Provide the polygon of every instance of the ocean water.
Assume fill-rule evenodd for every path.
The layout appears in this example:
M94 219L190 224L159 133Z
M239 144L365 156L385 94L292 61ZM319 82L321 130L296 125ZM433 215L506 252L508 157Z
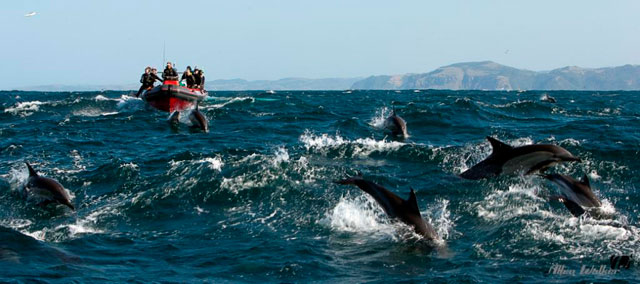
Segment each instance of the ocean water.
M640 92L571 92L385 91L322 92L280 91L272 95L260 92L216 92L199 107L210 123L210 133L192 130L185 119L178 127L169 127L166 114L146 107L143 101L129 97L129 92L78 92L70 93L0 92L0 281L89 282L353 282L525 282L606 281L616 279L635 283L639 277L640 227L638 220L640 157ZM472 182L456 176L490 154L488 134L514 145L550 143L565 147L584 162L560 165L549 170L577 177L589 175L594 192L603 202L606 218L572 217L562 204L547 199L557 192L555 185L536 176L508 176ZM406 199L410 187L415 188L422 216L434 225L441 238L435 245L415 237L406 226L390 220L373 200L355 187L335 185L333 181L359 172ZM43 175L57 179L71 193L76 213L58 205L42 208L22 200L20 193L28 174L23 162L28 161ZM635 264L612 275L557 275L549 272L553 264L579 271L581 266L608 266L611 255L633 255ZM405 140L389 137L380 126L393 107L406 120L410 137ZM545 94L556 97L557 104L540 101Z

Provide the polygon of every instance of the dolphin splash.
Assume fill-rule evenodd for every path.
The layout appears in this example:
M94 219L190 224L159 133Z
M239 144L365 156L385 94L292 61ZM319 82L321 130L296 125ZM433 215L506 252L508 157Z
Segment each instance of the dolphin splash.
M387 215L392 218L398 218L404 223L413 227L416 233L430 240L434 240L439 237L432 225L425 221L421 216L414 190L412 187L408 199L404 200L395 194L383 187L370 181L365 180L360 176L356 176L334 182L343 185L356 185L365 192L371 195L383 209Z

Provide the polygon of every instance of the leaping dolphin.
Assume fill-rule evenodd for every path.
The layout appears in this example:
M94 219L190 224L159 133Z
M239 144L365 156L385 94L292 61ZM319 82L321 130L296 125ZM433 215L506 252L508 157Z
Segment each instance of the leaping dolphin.
M392 135L397 136L409 137L408 136L406 125L406 123L404 119L397 115L395 109L394 109L389 117L388 116L384 122L384 127L390 131L391 131Z
M198 107L196 105L196 109L192 111L189 117L191 122L193 126L198 128L205 132L208 132L208 122L207 120L202 113L199 112Z
M360 176L347 178L343 180L335 181L335 183L345 185L356 185L365 192L371 195L383 209L387 215L392 218L397 218L414 228L415 232L430 240L436 240L438 236L432 225L422 219L414 190L411 188L410 194L408 200L404 200L395 194L385 188L370 181L365 180Z
M545 94L541 97L541 101L546 102L552 103L556 103L557 102L555 98L552 97L547 94Z
M29 177L26 184L23 189L23 194L25 197L29 194L33 195L36 199L43 200L38 204L41 206L45 206L51 203L57 203L65 205L75 211L75 207L71 204L69 195L60 183L53 179L40 176L37 173L27 161L26 163L29 173Z
M577 217L583 214L585 211L583 207L591 208L602 206L600 201L591 190L589 179L586 175L579 181L569 176L556 174L543 175L543 177L557 184L561 195L552 197L563 203L572 214Z
M491 137L486 137L493 149L491 154L487 158L461 174L460 177L474 180L493 177L503 174L511 174L519 172L523 172L527 175L534 173L538 171L543 171L557 163L566 162L581 161L581 159L574 156L565 149L559 146L546 144L535 144L516 147L511 146Z

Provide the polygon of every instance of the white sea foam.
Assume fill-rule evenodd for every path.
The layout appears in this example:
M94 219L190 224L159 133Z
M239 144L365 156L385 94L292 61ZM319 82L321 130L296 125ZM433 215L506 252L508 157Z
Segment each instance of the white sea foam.
M92 107L88 107L80 110L74 111L73 110L72 115L77 116L91 117L95 117L100 116L104 114L101 109Z
M114 98L109 98L102 95L97 95L94 99L97 101L119 101L122 99Z
M10 185L11 189L17 191L22 191L23 186L25 185L27 180L29 176L28 169L24 163L18 163L13 165L9 171L8 175L7 180Z
M342 197L334 208L327 212L324 219L320 220L320 223L329 227L333 230L339 232L361 233L362 234L383 236L389 238L395 239L396 233L396 229L389 219L384 216L385 214L381 207L377 205L374 199L366 195L361 195L355 198Z
M384 128L384 123L391 113L390 109L386 107L382 107L382 108L377 109L375 115L370 119L369 124L371 126L375 128L380 129Z
M8 222L0 221L0 225L9 227L29 236L41 241L60 242L75 238L85 234L96 234L103 233L106 231L100 227L98 223L101 219L108 215L120 215L119 211L114 207L107 206L93 211L89 215L76 218L74 222L56 225L55 227L33 228L35 225L34 221L18 218L9 220Z
M133 97L128 95L123 95L118 99L114 99L118 102L116 106L119 112L129 112L144 109L145 105L145 102L140 98Z
M331 174L331 169L321 166L316 166L310 163L308 158L303 155L298 157L292 156L287 148L282 145L273 149L271 154L254 153L227 161L230 173L238 172L237 168L254 168L254 170L248 172L242 171L234 176L228 176L222 177L220 188L236 194L244 190L252 188L265 187L275 183L274 181L289 183L289 186L294 187L300 184L310 184L315 183L320 179L324 179Z
M436 200L436 205L432 206L431 211L436 213L433 214L432 220L426 220L434 226L439 237L441 242L451 238L451 234L454 232L455 222L456 219L451 216L451 213L448 207L449 205L449 200L443 199ZM421 213L423 217L431 215L429 211L425 211Z
M228 101L219 104L209 105L211 106L206 106L200 107L203 109L217 109L222 108L230 104L241 102L250 101L251 103L255 102L255 98L251 97L237 97L229 98L219 97L214 99L219 100L226 100Z
M229 178L223 177L221 183L220 187L236 194L243 190L250 188L257 187L261 187L266 185L266 181L263 179L257 179L255 174L243 174L233 177Z
M273 158L272 162L273 166L279 166L281 163L288 162L290 157L289 158L289 154L286 148L282 147L278 147L275 152L274 158Z
M544 214L544 210L540 208L544 201L542 198L537 195L538 188L530 184L518 184L514 185L509 185L508 190L496 190L487 195L483 201L474 203L478 217L490 222L505 222L524 215L535 214Z
M220 171L224 165L224 163L220 157L218 156L214 157L208 157L201 160L199 160L196 162L202 163L206 163L209 169Z
M60 168L56 167L52 169L56 174L57 175L62 175L73 174L81 172L86 170L86 166L84 165L83 164L83 158L80 154L78 150L74 150L70 151L69 155L73 160L73 169L64 168Z
M305 131L305 133L301 135L299 139L307 150L314 150L326 153L327 150L338 149L346 145L353 147L353 155L365 157L375 152L386 152L395 151L408 144L402 142L382 140L376 140L372 138L360 138L353 140L346 139L336 134L334 137L327 134L316 135L309 132L310 131Z
M519 247L519 242L527 242L532 239L542 243L537 246L561 246L563 250L578 257L597 254L607 256L617 250L637 254L640 250L637 245L640 240L640 231L637 227L628 224L625 217L618 214L612 203L605 199L602 200L603 206L597 210L603 217L593 218L588 213L578 218L574 217L559 203L551 208L548 200L538 196L538 187L525 179L522 184L509 186L508 191L496 190L487 195L484 200L473 203L471 207L482 220L492 223L496 226L523 226L514 236L505 240L510 245L502 245L498 247L482 246L483 253L491 255L499 254L501 250L512 246ZM540 253L536 247L523 246L522 253L536 255Z
M134 170L138 170L139 168L140 167L136 164L132 162L128 162L130 163L124 163L119 166L119 168L123 169Z
M210 212L198 206L194 207L194 208L196 211L198 215L205 214L209 213Z
M599 111L588 111L586 112L590 115L601 116L605 116L620 115L621 113L621 109L619 108L613 108L607 107Z
M17 115L21 117L27 117L40 110L40 106L45 104L44 102L38 101L30 101L28 102L20 102L13 106L14 107L9 107L4 110L5 113L10 113L14 115Z
M568 138L563 140L562 140L558 143L561 145L578 146L580 146L582 144L581 141L572 138Z
M168 162L171 168L170 171L175 171L182 167L182 169L178 174L184 174L190 167L184 165L193 165L197 164L206 165L210 169L220 171L224 165L221 156L216 156L214 157L206 157L202 159L196 160L186 160L178 161L172 160Z
M113 207L109 206L104 207L99 209L92 212L88 215L81 218L76 219L76 223L65 225L61 225L56 228L56 230L68 228L69 232L69 237L73 238L80 234L93 234L104 233L105 231L99 227L98 223L100 219L104 216L108 215L112 216L116 215L120 215L119 210Z

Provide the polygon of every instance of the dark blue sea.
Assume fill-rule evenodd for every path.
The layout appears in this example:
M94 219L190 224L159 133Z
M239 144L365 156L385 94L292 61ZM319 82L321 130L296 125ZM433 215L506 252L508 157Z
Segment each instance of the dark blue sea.
M639 175L640 171L640 92L509 92L424 90L420 91L338 91L212 92L199 109L209 119L209 133L193 130L185 119L175 128L167 123L168 114L150 108L127 92L0 92L0 282L81 283L112 282L328 282L332 283L391 282L459 283L480 282L595 282L617 280L636 283L640 277ZM493 136L512 145L544 143L562 146L584 161L558 165L548 170L577 178L588 175L595 195L601 199L607 217L573 217L561 203L548 199L559 191L555 185L537 176L505 176L475 182L456 176L489 155L492 150L484 137ZM336 185L332 181L359 173L405 198L413 186L423 218L433 224L441 239L433 243L418 238L408 227L388 218L376 202L356 187ZM22 199L21 191L28 175L24 161L29 161L42 175L56 179L70 192L77 211L53 205L42 208ZM393 108L406 120L410 137L403 139L391 137L380 127ZM581 267L610 267L610 256L630 255L634 261L629 268L616 269L614 274L579 274ZM555 265L577 273L573 276L550 272ZM558 103L542 102L543 95L553 96Z

